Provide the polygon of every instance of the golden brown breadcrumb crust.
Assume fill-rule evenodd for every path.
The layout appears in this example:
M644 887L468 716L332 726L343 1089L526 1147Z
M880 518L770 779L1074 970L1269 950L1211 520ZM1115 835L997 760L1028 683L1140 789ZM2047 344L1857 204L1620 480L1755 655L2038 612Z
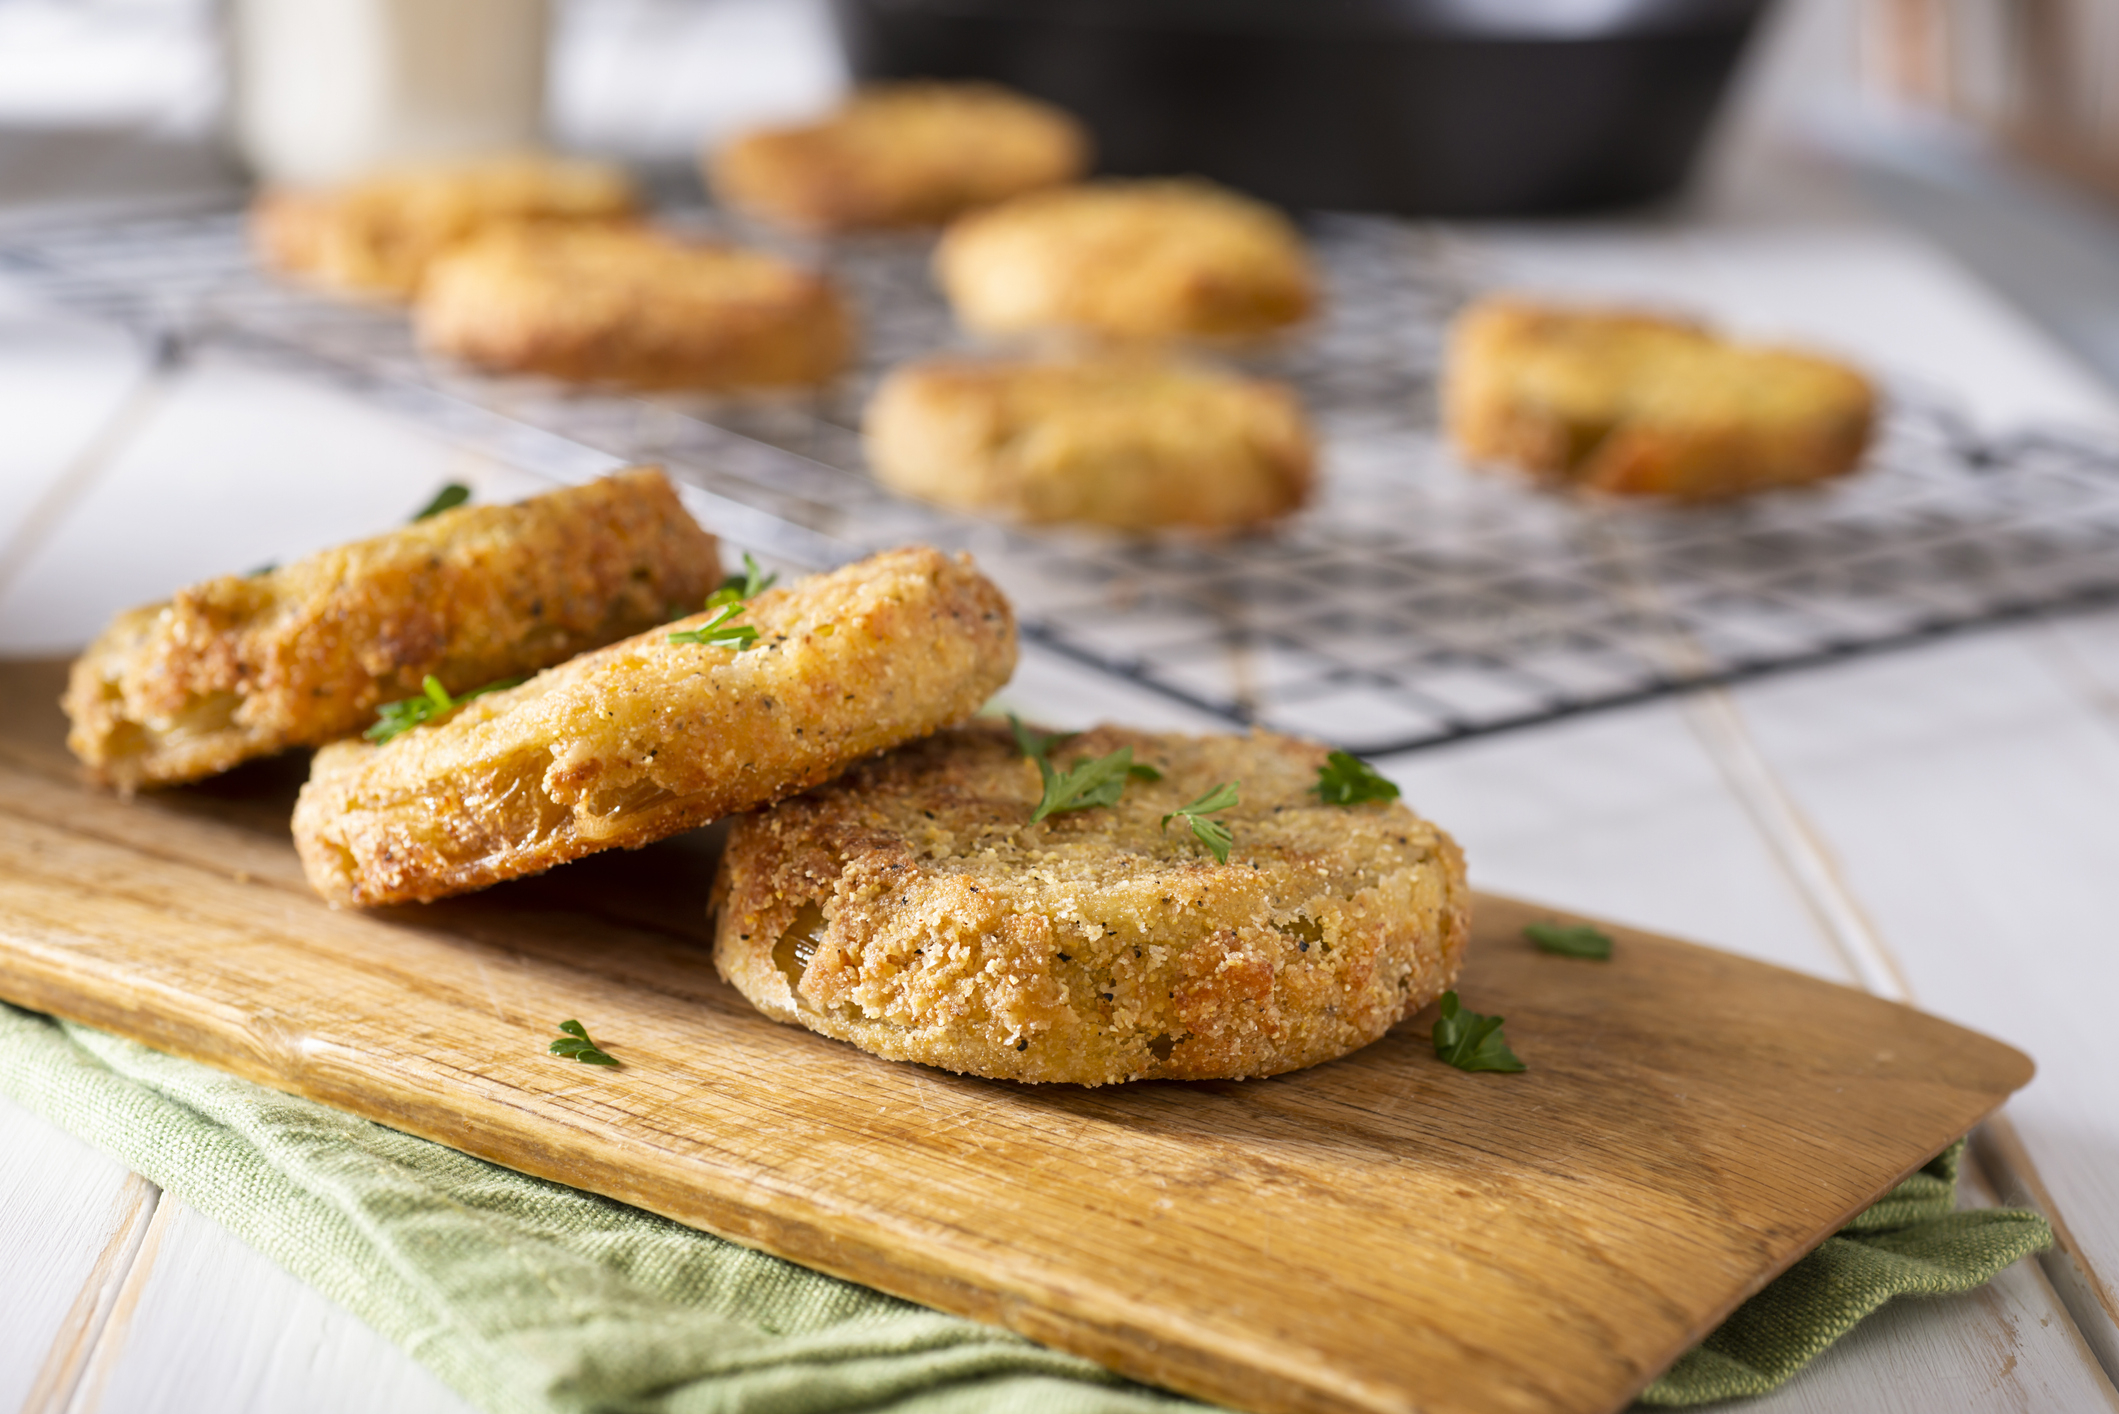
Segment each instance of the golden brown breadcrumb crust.
M1443 399L1449 433L1467 459L1509 463L1550 481L1611 493L1707 500L1837 477L1856 469L1871 438L1877 397L1869 381L1852 368L1806 353L1728 343L1696 325L1632 311L1563 308L1500 295L1477 302L1457 318L1450 335Z
M714 889L717 966L766 1015L847 1041L881 1056L1009 1080L1100 1084L1139 1079L1246 1078L1317 1064L1366 1044L1440 994L1457 976L1468 934L1468 888L1461 854L1447 835L1400 804L1326 805L1311 791L1328 748L1273 734L1204 738L1100 728L1064 742L1052 755L1061 766L1128 746L1164 778L1128 784L1119 803L1027 822L1042 794L1039 774L1001 727L981 723L921 741L856 768L831 785L736 821ZM1179 819L1163 830L1160 818L1225 781L1241 779L1241 805L1221 815L1236 837L1227 865L1218 864Z
M296 845L311 883L332 902L372 905L431 899L487 886L608 848L638 846L824 782L859 758L966 718L1009 678L1017 656L1014 623L1007 601L968 561L922 547L884 553L749 601L742 619L763 635L751 649L670 641L670 633L701 627L710 616L695 615L556 667L511 690L476 699L445 722L409 731L380 747L348 740L319 751L293 816Z
M1061 109L988 84L915 82L863 88L822 121L746 132L706 160L707 181L723 202L761 219L798 230L818 232L937 224L974 208L1079 178L1090 166L1091 143L1083 126Z
M1284 216L1267 206L1202 180L1099 181L1037 192L963 216L949 226L935 254L936 275L964 327L981 332L1076 331L1120 339L1238 341L1269 335L1307 318L1317 305L1317 287L1299 233Z
M342 290L409 298L416 291L430 263L451 247L497 225L533 223L610 222L633 216L638 206L631 179L620 169L606 164L523 154L482 160L389 170L331 189L269 188L260 193L251 210L252 242L264 264Z
M72 722L68 745L100 780L126 788L188 781L225 770L244 760L361 731L374 721L377 703L416 696L430 673L453 693L534 671L631 634L695 605L719 583L716 541L698 526L659 470L637 469L512 505L466 506L257 575L223 576L179 591L171 601L122 613L74 664L63 705Z
M886 378L868 406L863 427L868 455L879 480L909 494L1031 522L1085 522L1138 531L1181 526L1213 531L1241 530L1287 515L1305 502L1313 481L1315 447L1297 398L1288 386L1191 365L1136 358L1080 358L1067 361L995 362L937 359L901 366Z
M418 333L424 347L488 368L647 388L700 389L813 385L829 380L847 362L853 341L851 318L833 286L821 276L763 252L687 242L644 227L544 227L502 229L463 246L434 264L415 308Z

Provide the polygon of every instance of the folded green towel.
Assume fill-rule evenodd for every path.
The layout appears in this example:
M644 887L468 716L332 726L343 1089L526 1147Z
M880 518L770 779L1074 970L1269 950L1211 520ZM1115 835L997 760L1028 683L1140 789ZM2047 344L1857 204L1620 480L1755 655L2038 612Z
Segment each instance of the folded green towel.
M1121 1380L1089 1362L761 1255L606 1199L515 1173L408 1135L90 1030L0 1004L0 1091L119 1158L345 1306L493 1414L606 1411L984 1411L1121 1414L1203 1405ZM1652 1403L1683 1404L1769 1390L1893 1293L1965 1290L2051 1239L2042 1219L2027 1213L1952 1212L1957 1150L1952 1150L1760 1294L1648 1391Z
M1738 1308L1702 1345L1687 1353L1642 1393L1642 1404L1679 1407L1763 1394L1778 1387L1892 1296L1959 1294L1983 1285L2016 1260L2050 1248L2054 1237L2045 1217L2016 1208L1955 1211L1957 1180L1965 1143L1961 1139Z

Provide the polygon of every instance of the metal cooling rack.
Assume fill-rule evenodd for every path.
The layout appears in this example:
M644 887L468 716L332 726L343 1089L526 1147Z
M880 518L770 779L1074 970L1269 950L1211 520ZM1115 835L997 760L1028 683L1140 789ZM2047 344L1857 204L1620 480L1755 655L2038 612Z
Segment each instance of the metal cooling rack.
M1319 501L1272 534L1223 543L1130 541L1079 530L1015 530L897 497L864 474L857 432L861 403L888 365L960 342L926 275L926 243L905 237L862 239L806 250L830 264L862 307L864 364L822 397L719 402L569 391L541 381L479 377L420 356L398 310L318 299L261 276L249 266L238 216L224 212L0 233L0 267L66 305L125 323L173 347L232 346L335 378L530 471L576 480L619 460L664 462L714 527L757 551L816 568L908 540L969 549L1013 597L1026 635L1078 660L1237 722L1261 722L1376 756L1876 649L2012 616L2119 599L2119 448L2046 433L1981 443L1937 399L1899 394L1867 471L1837 485L1704 509L1610 504L1555 496L1457 465L1437 438L1431 409L1443 325L1466 291L1442 239L1420 227L1378 218L1320 217L1310 231L1329 286L1329 316L1311 338L1254 365L1299 386L1325 444ZM684 213L679 223L712 226L710 213Z

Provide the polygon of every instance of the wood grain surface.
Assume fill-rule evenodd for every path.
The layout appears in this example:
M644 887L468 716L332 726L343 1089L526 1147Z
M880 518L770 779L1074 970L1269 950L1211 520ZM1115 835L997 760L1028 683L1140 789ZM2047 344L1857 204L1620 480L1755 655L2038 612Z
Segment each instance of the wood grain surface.
M1021 1331L1152 1382L1257 1410L1613 1410L1745 1296L2027 1081L2030 1062L2004 1045L1888 1002L1724 953L1621 929L1608 965L1541 955L1519 939L1521 924L1551 911L1482 895L1461 994L1473 1009L1503 1013L1528 1075L1461 1074L1433 1059L1424 1016L1341 1062L1265 1082L1026 1088L891 1064L759 1017L715 977L704 941L711 831L424 908L334 913L307 891L284 830L300 758L263 763L204 786L127 801L83 789L61 747L56 664L0 666L0 996L112 1030L530 1172L585 1187L845 1277ZM624 1067L586 1068L543 1053L562 1018L577 1016Z

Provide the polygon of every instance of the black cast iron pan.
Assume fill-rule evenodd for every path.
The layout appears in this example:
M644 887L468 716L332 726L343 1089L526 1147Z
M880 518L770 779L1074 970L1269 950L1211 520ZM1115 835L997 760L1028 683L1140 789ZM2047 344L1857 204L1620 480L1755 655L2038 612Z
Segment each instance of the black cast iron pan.
M1054 101L1085 119L1097 138L1101 171L1119 174L1201 174L1290 206L1457 216L1540 215L1635 204L1666 195L1681 184L1765 0L832 0L843 47L857 79L984 78Z

